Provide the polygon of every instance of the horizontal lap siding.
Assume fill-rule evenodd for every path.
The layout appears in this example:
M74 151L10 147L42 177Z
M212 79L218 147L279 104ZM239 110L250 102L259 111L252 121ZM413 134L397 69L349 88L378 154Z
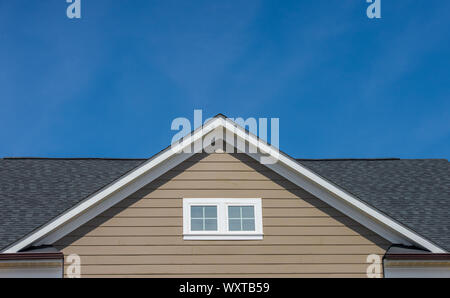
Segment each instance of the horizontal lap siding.
M206 265L202 264L176 265L122 265L83 265L82 270L83 274L91 275L104 274L107 272L114 272L118 274L197 274L240 274L244 273L249 274L259 273L286 274L311 273L321 273L325 272L336 273L358 273L365 272L367 264L248 264L241 262L237 265L223 264L210 264Z
M72 245L64 248L64 254L70 254L75 253L83 256L117 256L140 255L214 255L220 256L229 255L242 255L244 261L247 255L336 255L340 254L365 255L371 253L383 254L385 248L375 246L371 244L321 244L314 245L301 243L285 244L272 244L260 245L234 241L234 244L225 245L210 243L199 243L192 245L185 244L183 245L163 245L140 241L136 244L129 245L126 239L123 243L117 242L98 245ZM112 257L111 263L115 262Z
M351 229L345 226L335 227L327 227L323 226L317 227L310 226L303 227L305 226L288 226L284 227L264 227L264 235L268 237L273 236L312 236L312 237L333 235L338 236L353 236L356 238L365 240L363 236L371 236L375 234L363 228L356 226ZM74 236L86 236L90 237L119 236L127 237L128 235L139 236L151 236L155 237L160 236L177 236L182 234L182 227L106 227L102 226L92 229L91 226L86 226L71 234ZM197 243L198 241L193 242Z
M88 278L200 278L266 278L273 278L274 276L278 278L313 278L311 277L320 278L362 278L366 277L366 274L348 274L344 273L332 274L317 274L313 273L305 274L271 274L263 273L241 274L229 274L221 273L215 274L211 273L207 274L197 274L189 273L187 274L126 274L128 275L120 274L84 274L83 277Z
M241 277L364 277L367 268L366 259L369 254L383 255L389 243L372 232L293 184L244 155L213 154L209 155L197 155L177 167L62 239L55 245L67 255L74 253L81 255L83 277L208 277L212 276ZM227 198L263 198L263 210L264 239L260 241L183 241L182 236L182 197Z

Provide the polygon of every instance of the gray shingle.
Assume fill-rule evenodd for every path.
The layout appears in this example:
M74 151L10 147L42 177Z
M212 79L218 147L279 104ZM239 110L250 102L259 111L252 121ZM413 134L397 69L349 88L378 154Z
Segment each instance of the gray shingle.
M450 168L448 160L320 160L316 161L310 160L299 160L299 162L313 171L352 194L373 207L450 252Z
M360 199L440 246L450 251L450 168L447 160L298 160L304 165L331 182L339 186ZM141 164L145 160L49 159L2 159L0 163L0 249L4 248L30 233L100 189Z
M56 217L82 200L123 175L143 162L143 160L110 160L88 159L69 160L59 159L0 159L0 251Z

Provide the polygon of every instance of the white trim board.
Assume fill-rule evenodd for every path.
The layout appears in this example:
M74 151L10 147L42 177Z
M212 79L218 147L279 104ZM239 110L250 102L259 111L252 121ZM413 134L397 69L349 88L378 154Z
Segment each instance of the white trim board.
M14 253L32 245L52 244L80 226L125 198L142 187L193 155L195 153L175 153L181 152L187 147L202 139L217 128L225 128L226 132L233 134L276 160L276 164L267 164L266 166L291 181L378 234L393 243L409 245L414 244L435 253L445 253L446 251L413 231L376 210L362 201L321 177L303 166L294 159L282 153L277 149L266 143L223 116L217 116L208 121L205 125L186 137L179 143L163 151L137 168L86 199L74 207L29 235L23 238L7 248L3 253ZM266 157L259 153L246 153L258 161ZM204 148L193 148L198 152Z
M263 240L263 235L262 201L261 198L183 198L183 239L186 240ZM217 206L217 231L191 231L191 216L190 207L195 205L210 206ZM228 225L229 218L228 211L228 206L244 206L247 205L254 207L254 217L255 231L228 231Z

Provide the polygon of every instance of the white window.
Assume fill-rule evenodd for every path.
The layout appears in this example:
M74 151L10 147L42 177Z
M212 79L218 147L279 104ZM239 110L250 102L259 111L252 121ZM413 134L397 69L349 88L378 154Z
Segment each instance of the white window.
M183 201L183 232L185 240L263 240L262 209L261 199L235 199L225 198L203 199L185 198Z

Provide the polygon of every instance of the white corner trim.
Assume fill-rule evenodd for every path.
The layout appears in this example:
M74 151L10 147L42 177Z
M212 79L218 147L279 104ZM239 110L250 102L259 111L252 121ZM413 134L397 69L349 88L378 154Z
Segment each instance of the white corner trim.
M183 239L186 240L263 240L263 235L262 202L261 198L183 198ZM254 206L255 227L255 231L228 231L228 206ZM217 231L191 231L191 213L190 215L191 206L217 206Z
M203 127L198 129L179 143L163 151L137 168L93 195L37 230L8 247L2 253L14 253L33 244L41 244L54 242L67 234L132 193L146 182L150 182L195 153L179 153L218 127L223 127L228 131L257 148L265 154L270 155L277 163L265 165L329 204L387 239L391 239L397 243L413 243L434 253L445 253L446 251L416 233L390 218L306 168L299 163L240 127L229 119L220 117L211 119ZM259 161L262 155L246 153ZM203 148L194 148L200 150Z

